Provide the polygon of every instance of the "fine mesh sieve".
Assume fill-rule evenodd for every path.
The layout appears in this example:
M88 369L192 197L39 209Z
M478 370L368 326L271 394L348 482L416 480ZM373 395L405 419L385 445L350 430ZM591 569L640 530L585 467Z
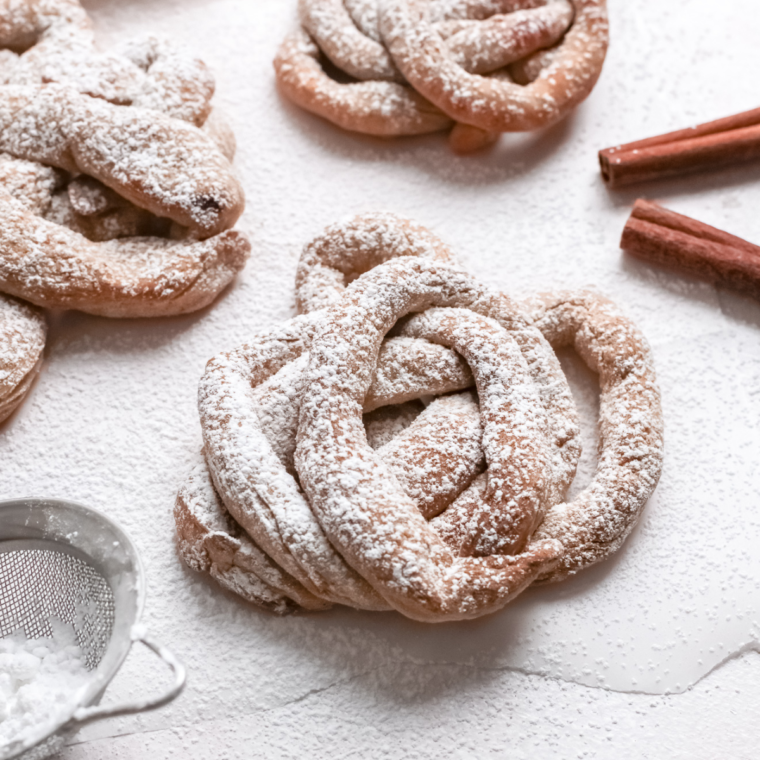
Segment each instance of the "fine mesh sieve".
M0 502L0 639L22 629L28 639L52 636L51 616L73 627L87 668L93 675L71 708L55 725L43 721L38 730L9 745L0 746L0 759L41 760L62 749L65 734L92 720L150 710L167 704L181 692L185 679L184 669L170 652L148 640L138 622L144 601L145 587L141 563L133 545L125 533L107 517L97 511L72 502L49 499L24 499ZM174 683L168 691L159 697L131 704L110 707L98 705L105 690L128 654L133 641L140 641L167 663L174 673Z

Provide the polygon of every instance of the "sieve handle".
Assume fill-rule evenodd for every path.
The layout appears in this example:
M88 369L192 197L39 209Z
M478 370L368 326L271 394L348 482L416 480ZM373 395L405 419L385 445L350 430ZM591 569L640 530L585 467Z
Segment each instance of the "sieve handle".
M179 661L170 650L149 640L144 634L135 635L134 641L140 642L152 651L170 668L174 675L174 684L162 695L157 697L120 705L108 706L97 706L80 708L74 714L72 722L78 726L97 720L134 714L153 710L161 707L173 701L183 690L186 680L186 669Z

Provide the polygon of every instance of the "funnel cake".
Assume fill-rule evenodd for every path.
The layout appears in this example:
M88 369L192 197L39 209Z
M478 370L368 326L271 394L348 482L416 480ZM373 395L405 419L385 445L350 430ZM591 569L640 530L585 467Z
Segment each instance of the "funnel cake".
M140 109L125 109L72 92L59 85L41 88L0 88L0 121L3 125L0 149L21 158L0 160L0 212L3 222L0 238L0 290L51 308L71 308L108 316L163 316L196 310L210 303L244 265L250 248L244 234L228 229L242 212L243 193L229 163L209 137L191 125ZM171 230L156 217L169 219L195 230L195 239L173 240L158 236ZM75 177L67 186L64 171ZM42 139L32 142L27 135L35 134Z
M562 504L579 456L574 408L561 369L537 327L542 326L555 341L603 326L608 341L583 349L593 367L605 369L616 364L613 348L637 334L609 305L595 311L591 321L588 308L602 302L590 295L576 295L573 302L579 315L587 315L561 335L551 326L566 300L556 299L542 313L536 304L531 315L503 296L486 291L458 268L450 251L424 228L386 214L367 215L333 227L306 247L298 271L298 304L305 314L258 337L249 345L211 361L199 391L208 472L201 465L178 497L176 513L181 553L195 569L207 570L231 590L280 613L302 606L315 610L334 602L369 609L393 608L424 621L472 617L500 607L533 579L557 579L609 554L633 525L660 472L661 420L646 347L633 343L625 362L637 357L646 359L627 377L630 389L648 381L635 402L650 419L639 435L631 419L641 458L607 458L620 474L636 474L634 489L622 495L610 494L611 470L596 478L595 534L583 526L583 505L591 501ZM468 580L454 595L424 557L402 542L400 554L426 571L410 602L403 588L391 587L380 576L394 568L396 529ZM311 389L319 386L316 377L362 396L358 416L323 428L306 421L304 403L319 414L334 408L332 390L309 402ZM384 530L365 514L362 520L363 494L371 493L372 482L340 471L342 461L371 471L378 465L386 474L377 480L381 502L394 505ZM338 462L338 474L331 481L359 487L362 498L339 494L340 519L314 505L328 485L321 485L320 463ZM365 300L378 349L371 367L359 368L362 356L373 357L373 343L352 332L358 297ZM431 307L398 323L390 309L403 305L394 289L413 288ZM314 361L321 334L340 341L346 355L326 372ZM362 552L380 565L365 566L351 541L377 543L376 529L389 553ZM536 539L544 528L561 543L567 535L572 551L555 555L557 545ZM606 445L621 446L619 409ZM383 412L384 425L394 431L378 442L372 428ZM334 459L320 445L359 445ZM444 392L424 409L408 400ZM356 408L356 400L338 405L336 414ZM603 409L611 389L603 374ZM383 324L395 324L391 336L382 338ZM593 366L595 351L611 355ZM336 443L330 444L329 430L341 431ZM596 543L603 525L610 540ZM357 530L342 538L348 520ZM479 395L465 389L473 386L473 369ZM357 278L345 292L345 280ZM338 322L342 334L327 325ZM273 578L272 564L283 576Z
M331 601L375 610L388 606L357 577L323 537L295 480L293 462L303 374L308 362L304 353L321 312L316 312L263 335L250 345L211 363L200 394L209 433L206 450L209 464L216 455L219 467L212 467L217 485L228 496L216 503L226 505L252 539L305 587ZM410 453L446 463L447 473L433 495L424 483L437 480L423 466L408 474L405 486L420 497L420 508L436 514L461 493L485 466L480 449L480 420L476 402L469 393L466 398L444 397L433 402L404 433L377 453L400 475L407 469ZM335 227L308 246L299 269L299 292L316 293L321 272L329 278L329 258L343 249L348 268L356 273L388 258L416 256L447 260L452 254L426 230L388 215L369 215ZM402 334L383 343L372 387L365 400L365 410L472 385L472 375L460 357L443 346ZM554 424L553 433L560 431L560 456L552 456L549 493L556 493L558 479L570 480L577 460L577 427L568 388L554 356L537 331L519 330L519 319L513 327L531 358L531 372L542 380L541 391L556 417L567 413L571 419ZM197 530L186 533L182 526L198 523L187 511L187 499L179 498L177 512L181 547L198 560ZM248 463L244 468L228 460L218 446L228 435L238 440L222 444L225 451L245 450ZM269 495L264 504L256 495L263 488ZM249 485L259 482L254 493Z
M235 148L234 137L222 118L210 110L215 81L203 63L154 38L125 44L118 52L98 52L90 19L76 0L0 1L0 291L45 307L78 310L111 317L147 317L183 314L210 304L244 266L251 247L245 235L231 229L243 211L244 194L230 164ZM11 352L4 368L5 384L0 387L0 415L7 415L23 397L39 367L45 325L35 308L2 296L4 326L13 314L17 315L8 338L18 349L21 327L28 329L33 364Z
M649 347L633 325L605 298L585 292L538 296L522 305L481 286L458 267L450 251L424 228L386 214L374 214L332 227L305 248L298 270L298 303L305 314L210 362L199 392L205 458L179 496L175 510L181 554L192 567L208 572L242 597L278 612L341 603L365 609L395 609L415 619L434 622L475 617L499 609L531 582L558 581L610 555L626 538L658 480L662 462L662 420ZM555 346L571 344L601 379L601 457L593 482L570 503L564 502L579 456L577 419L568 387L546 338Z
M242 188L230 165L235 140L221 118L210 112L214 81L202 62L180 56L165 43L152 39L128 44L123 54L97 52L90 20L75 0L38 0L32 3L0 3L0 43L6 63L0 95L0 176L0 289L42 306L75 309L106 316L137 317L181 314L208 306L244 265L251 247L243 234L231 230L245 206Z
M525 131L547 126L564 117L590 93L600 73L607 47L606 0L324 0L299 0L299 11L302 29L286 38L273 63L282 92L298 105L350 131L382 136L423 134L451 128L450 143L455 152L471 152L494 142L503 131Z

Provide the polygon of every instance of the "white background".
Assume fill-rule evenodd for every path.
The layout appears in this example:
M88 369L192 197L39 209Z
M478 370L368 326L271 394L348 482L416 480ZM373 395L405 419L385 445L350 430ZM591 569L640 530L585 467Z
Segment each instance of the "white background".
M44 372L25 405L0 431L0 496L48 495L91 503L117 518L137 542L148 572L149 596L144 620L155 638L178 652L190 669L189 687L175 705L154 714L91 726L72 739L64 760L115 758L443 758L755 758L760 690L760 515L760 303L629 260L617 248L633 199L645 197L760 243L760 163L613 193L604 188L595 162L598 149L759 106L754 73L760 68L754 1L611 1L611 48L597 89L570 119L544 133L503 137L495 150L471 158L454 157L441 136L385 142L344 133L279 98L270 65L278 43L295 22L295 0L88 0L103 44L155 32L186 44L209 64L217 78L217 101L237 131L237 163L247 194L247 210L240 224L253 238L253 256L245 271L212 308L192 317L153 321L111 321L77 314L53 315ZM513 294L592 284L618 302L645 332L654 350L666 421L666 461L662 479L639 527L616 558L556 587L531 590L499 615L473 623L436 627L412 623L394 614L361 614L346 610L280 619L257 612L181 566L175 551L171 504L201 445L194 393L209 357L294 314L293 278L300 248L328 224L358 211L392 210L425 224L447 241L472 273ZM586 449L575 490L589 478L594 466L596 382L572 354L562 357L583 414ZM165 676L151 660L135 653L106 696L114 701L159 690Z

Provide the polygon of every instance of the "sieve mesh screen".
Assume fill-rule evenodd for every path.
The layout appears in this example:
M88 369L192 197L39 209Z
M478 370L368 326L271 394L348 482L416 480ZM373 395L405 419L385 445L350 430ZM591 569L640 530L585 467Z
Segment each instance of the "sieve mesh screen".
M108 583L99 572L83 560L65 553L46 549L26 549L0 552L0 639L22 628L28 639L53 636L49 618L54 617L73 626L88 669L94 670L104 655L113 629L115 610L113 593Z

